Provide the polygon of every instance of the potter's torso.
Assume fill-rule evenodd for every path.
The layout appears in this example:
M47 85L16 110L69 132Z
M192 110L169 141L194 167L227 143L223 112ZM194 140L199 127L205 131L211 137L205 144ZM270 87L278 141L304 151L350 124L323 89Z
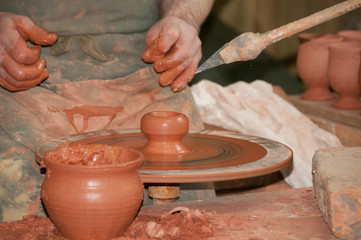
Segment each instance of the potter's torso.
M46 60L49 77L39 85L26 91L11 93L0 88L0 125L5 126L10 135L17 135L16 139L24 145L33 150L37 144L46 140L78 133L111 129L132 128L139 128L140 117L149 111L170 110L184 113L189 117L192 128L199 128L202 124L189 89L180 93L174 94L169 87L161 88L158 83L158 77L151 64L146 64L142 61L141 56L145 49L145 42L144 38L147 31L156 21L158 16L158 0L60 0L56 1L42 0L14 0L12 1L0 1L0 10L28 16L39 25L49 31L56 32L60 35L70 35L73 39L71 43L71 50L61 55L53 55L48 47L43 47L41 57ZM91 35L99 44L101 50L107 58L107 62L99 62L80 49L77 39L78 35ZM97 111L114 111L108 116L99 116L98 112L92 111L71 115L79 118L68 117L66 113L83 106L90 110L97 106Z
M102 0L60 0L56 1L42 0L15 0L11 1L0 1L0 7L1 11L10 12L16 14L28 16L36 23L47 30L52 32L56 32L61 35L92 34L117 33L125 33L144 32L152 26L157 19L158 15L158 0Z

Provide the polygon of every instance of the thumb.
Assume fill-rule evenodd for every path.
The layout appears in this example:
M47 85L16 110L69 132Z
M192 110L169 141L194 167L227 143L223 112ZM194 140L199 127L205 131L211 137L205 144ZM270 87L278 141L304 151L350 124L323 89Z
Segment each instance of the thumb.
M19 19L19 20L17 24L18 26L18 30L20 34L24 40L29 40L34 43L40 45L52 45L57 39L58 35L55 33L51 33L45 30L37 25L28 18L26 17Z

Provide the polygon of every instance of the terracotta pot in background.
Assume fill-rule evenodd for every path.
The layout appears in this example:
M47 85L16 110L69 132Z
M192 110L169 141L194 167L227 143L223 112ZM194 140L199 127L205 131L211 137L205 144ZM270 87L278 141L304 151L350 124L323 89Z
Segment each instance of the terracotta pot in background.
M359 30L342 30L344 31L340 31L336 34L342 37L344 41L348 42L350 41L354 41L361 42L361 31Z
M327 77L328 57L328 45L332 43L340 42L342 41L342 37L335 35L327 34L322 36L318 36L311 39L300 44L297 56L296 64L299 76L307 87L306 91L302 95L301 93L301 98L308 100L319 101L326 101L334 99L334 96L331 92L329 88L329 82Z
M355 42L344 42L340 43L331 44L329 47L330 54L329 55L329 60L328 75L330 82L331 88L337 93L338 97L337 99L331 106L335 108L341 109L354 110L361 109L361 103L360 99L361 93L359 78L360 61L361 43Z
M143 196L143 185L139 176L138 171L143 161L143 157L142 153L136 150L124 148L120 151L114 146L99 150L99 144L98 149L94 150L85 147L82 151L73 151L71 147L62 146L62 149L56 149L48 153L44 157L44 162L46 169L46 175L43 182L41 194L42 200L51 220L67 239L81 239L92 240L90 239L105 240L114 238L120 236L125 229L129 226L134 219L140 207ZM86 151L91 153L94 161L98 161L103 156L109 153L101 151L110 151L110 154L115 154L122 163L118 163L113 165L96 165L92 166L76 165L71 165L72 163L60 163L53 160L70 156L74 159L83 157Z

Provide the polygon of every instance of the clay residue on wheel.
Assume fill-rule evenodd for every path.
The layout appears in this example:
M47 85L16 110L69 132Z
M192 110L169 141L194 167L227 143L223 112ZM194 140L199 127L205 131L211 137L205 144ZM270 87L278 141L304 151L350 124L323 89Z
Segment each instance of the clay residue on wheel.
M52 150L48 152L44 155L44 160L54 161L60 163L72 165L92 166L115 165L123 164L129 161L134 159L135 152L130 149L119 146L113 146L102 144L93 144L85 145L78 143L72 143L66 142L59 145L59 147Z

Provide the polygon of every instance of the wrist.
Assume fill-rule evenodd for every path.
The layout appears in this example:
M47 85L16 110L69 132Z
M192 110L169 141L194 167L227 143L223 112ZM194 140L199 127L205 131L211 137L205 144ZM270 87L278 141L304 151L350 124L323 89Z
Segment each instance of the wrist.
M163 0L161 6L160 12L160 16L162 19L168 17L174 17L182 20L188 24L191 25L199 32L200 27L208 15L210 11L213 4L214 0L184 0L180 1L174 0Z

